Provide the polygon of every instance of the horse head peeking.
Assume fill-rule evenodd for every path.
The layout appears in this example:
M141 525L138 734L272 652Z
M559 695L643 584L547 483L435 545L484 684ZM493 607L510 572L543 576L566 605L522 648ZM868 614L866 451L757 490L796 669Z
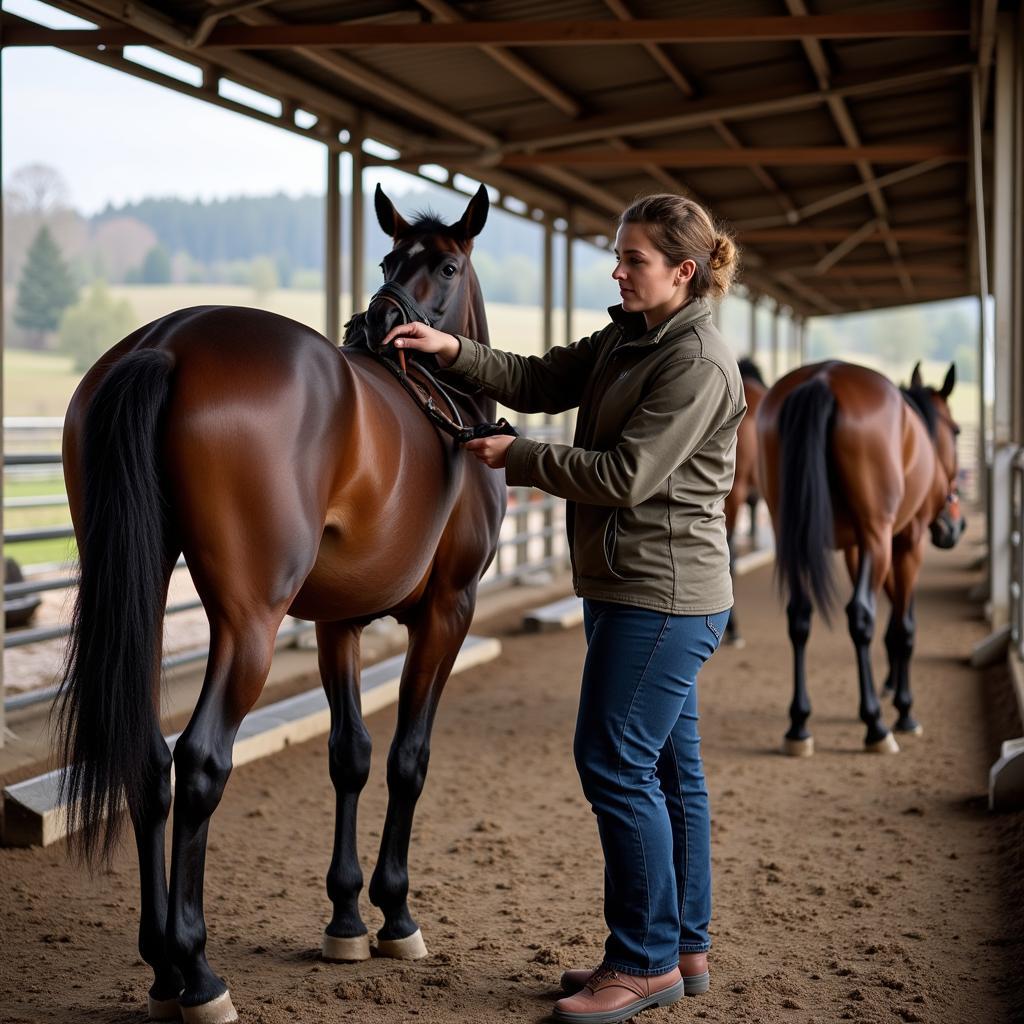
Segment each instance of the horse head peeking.
M375 209L381 229L393 240L393 248L381 263L385 283L372 298L367 311L365 324L368 346L375 352L390 328L411 320L420 320L443 331L479 339L482 307L479 303L480 287L470 261L474 238L480 233L487 219L489 204L486 188L482 185L470 201L462 217L454 224L446 225L433 214L420 215L410 224L398 212L378 184L375 194Z
M794 658L794 694L784 752L803 757L813 752L813 740L806 726L811 710L807 691L804 656L814 602L827 618L835 593L829 549L842 549L853 585L853 595L846 608L849 630L857 656L861 718L867 729L865 744L868 751L886 753L900 749L883 721L871 669L870 644L874 633L878 592L884 586L893 608L885 639L890 668L886 688L892 691L898 715L894 730L904 736L920 734L921 728L913 716L909 669L915 631L913 596L929 533L937 547L951 548L965 529L957 495L956 427L947 404L956 379L952 365L940 390L924 386L916 367L909 388L900 389L876 371L834 360L797 368L777 382L763 398L758 414L764 492L776 533L778 579L788 593L787 613Z
M950 413L948 401L956 382L955 364L951 364L940 389L924 386L918 362L913 369L909 388L900 388L904 396L921 414L935 449L936 461L936 496L944 483L945 493L936 517L929 524L932 541L939 548L950 549L956 545L966 525L961 509L957 484L958 466L956 439L961 430Z
M472 618L478 581L494 555L505 507L505 481L424 417L424 407L367 345L337 346L302 324L262 310L205 305L168 314L119 342L85 375L70 404L65 424L64 469L80 558L80 583L59 716L66 798L78 848L87 858L112 853L126 803L138 848L141 882L140 952L155 974L149 995L151 1017L209 1024L237 1019L226 984L207 963L202 893L208 827L230 774L235 733L264 686L279 626L286 613L315 622L322 680L330 707L329 766L336 797L334 845L326 883L333 910L321 942L325 959L368 959L371 942L358 905L363 882L356 849L355 808L369 771L370 739L360 715L359 635L368 621L391 614L409 629L409 646L400 684L398 723L388 758L389 807L368 895L384 916L375 947L378 955L408 958L425 955L425 945L408 906L408 850L414 810L425 780L434 712ZM407 224L378 189L377 213L396 245L384 264L392 296L408 295L412 306L379 296L362 324L367 344L380 339L396 317L422 312L441 327L488 341L483 302L468 254L487 214L486 191L473 197L462 219L449 227L428 216ZM173 751L176 784L169 887L166 880L164 834L171 803L171 757L158 720L162 621L171 571L183 552L210 622L210 651L200 701ZM493 401L456 394L448 406L470 420L493 417ZM395 528L412 507L417 513L409 529ZM434 395L430 378L416 386Z

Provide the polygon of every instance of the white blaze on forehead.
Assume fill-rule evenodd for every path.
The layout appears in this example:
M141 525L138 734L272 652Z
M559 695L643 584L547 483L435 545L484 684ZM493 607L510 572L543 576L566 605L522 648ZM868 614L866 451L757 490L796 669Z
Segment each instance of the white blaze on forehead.
M408 256L415 256L424 251L424 245L420 242L414 242L406 251Z

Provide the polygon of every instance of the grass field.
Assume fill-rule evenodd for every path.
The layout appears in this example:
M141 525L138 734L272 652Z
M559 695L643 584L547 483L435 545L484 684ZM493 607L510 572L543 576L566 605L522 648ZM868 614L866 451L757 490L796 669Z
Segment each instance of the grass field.
M177 285L169 286L114 286L111 292L132 304L139 326L177 309L204 304L254 305L294 319L320 330L323 326L324 301L321 293L278 289L259 300L248 287L212 285ZM9 350L4 353L4 416L62 417L78 380L70 358L59 354ZM542 352L542 310L494 303L487 306L491 343L496 348L527 354ZM73 541L57 540L8 545L7 552L23 564L60 561L74 554ZM5 510L4 529L11 530L68 523L67 508ZM977 384L959 384L952 397L952 413L965 428L977 424L978 408ZM64 484L58 474L52 478L6 481L4 491L8 497L62 493ZM573 338L589 334L608 321L605 310L575 310L573 318ZM868 363L898 381L908 370L900 361L868 361L861 354L855 361ZM939 385L948 366L938 362L923 365L926 382ZM555 313L554 342L565 342L564 316ZM741 352L746 338L737 339ZM349 314L343 307L343 322Z

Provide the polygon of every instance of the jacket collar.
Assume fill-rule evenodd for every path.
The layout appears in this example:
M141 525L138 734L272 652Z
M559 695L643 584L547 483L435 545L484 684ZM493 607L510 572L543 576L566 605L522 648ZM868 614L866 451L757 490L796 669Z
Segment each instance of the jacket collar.
M674 314L661 323L650 329L646 325L646 321L643 314L626 312L620 304L607 308L610 318L621 329L625 345L644 347L658 344L666 337L678 336L694 325L711 317L711 309L707 298L696 298L689 301Z

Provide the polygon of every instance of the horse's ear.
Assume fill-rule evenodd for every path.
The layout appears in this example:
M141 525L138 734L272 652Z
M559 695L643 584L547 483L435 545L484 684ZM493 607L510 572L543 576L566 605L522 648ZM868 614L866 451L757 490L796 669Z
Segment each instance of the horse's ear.
M956 374L955 363L951 363L946 375L941 389L939 393L943 399L948 399L954 388L956 381Z
M391 238L395 239L409 229L409 225L397 211L391 201L384 192L379 182L375 188L374 205L378 221L382 230Z
M923 382L921 374L921 363L919 360L915 365L912 374L910 384L910 389L915 389L923 387Z
M488 216L490 200L486 187L482 184L476 193L470 201L462 217L456 224L452 225L452 232L458 237L467 241L477 236L483 228Z

